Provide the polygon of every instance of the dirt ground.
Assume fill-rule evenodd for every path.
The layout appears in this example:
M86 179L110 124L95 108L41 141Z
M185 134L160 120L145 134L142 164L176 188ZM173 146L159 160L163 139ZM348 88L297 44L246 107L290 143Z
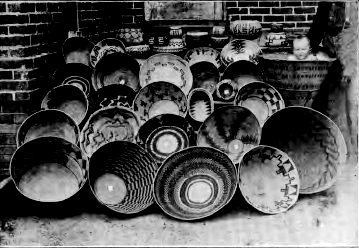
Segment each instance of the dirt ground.
M343 166L341 175L334 186L327 191L311 195L301 195L297 203L287 212L275 215L268 215L262 214L249 206L243 200L238 189L236 195L228 205L216 214L206 219L193 222L184 222L173 219L164 214L155 204L145 211L137 215L126 216L115 213L100 205L85 186L79 194L65 202L54 204L37 204L21 196L16 190L12 181L0 191L1 199L1 217L0 246L21 246L25 245L58 246L100 246L104 245L119 246L195 246L228 246L275 246L284 245L305 246L309 245L322 246L358 246L358 195L357 162L352 162Z

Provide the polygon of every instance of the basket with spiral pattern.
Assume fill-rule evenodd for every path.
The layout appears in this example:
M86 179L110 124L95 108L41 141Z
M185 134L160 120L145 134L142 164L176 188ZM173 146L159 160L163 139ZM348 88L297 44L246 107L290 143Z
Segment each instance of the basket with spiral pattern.
M153 197L152 190L153 182L157 168L157 164L149 153L138 145L127 141L115 141L107 144L98 149L93 155L90 160L89 171L89 181L91 189L98 201L110 209L119 213L128 214L138 213L150 206L153 202Z
M319 112L307 107L294 106L283 109L273 114L265 123L262 130L261 144L275 147L288 154L297 166L301 182L300 193L305 194L316 193L327 189L333 185L343 164L346 160L346 144L343 136L337 125L327 117Z
M185 118L177 115L171 114L163 114L154 117L145 122L140 128L137 137L137 143L146 149L158 163L160 163L172 154L190 146L195 145L196 138L195 133L192 127Z
M191 147L173 154L165 160L156 175L154 183L154 192L155 200L164 212L173 217L182 220L194 220L207 217L215 213L226 205L232 198L237 187L237 176L235 167L226 154L216 149L207 147Z

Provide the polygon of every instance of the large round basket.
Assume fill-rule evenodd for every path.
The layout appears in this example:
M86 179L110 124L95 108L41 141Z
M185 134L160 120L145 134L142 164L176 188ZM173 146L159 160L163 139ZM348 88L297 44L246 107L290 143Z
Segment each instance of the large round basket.
M276 88L284 98L286 106L304 106L311 107L312 103L318 93L322 83L327 75L330 68L334 60L323 60L307 61L303 60L291 61L287 61L287 54L268 54L263 56L262 65L266 78L266 82L270 84Z

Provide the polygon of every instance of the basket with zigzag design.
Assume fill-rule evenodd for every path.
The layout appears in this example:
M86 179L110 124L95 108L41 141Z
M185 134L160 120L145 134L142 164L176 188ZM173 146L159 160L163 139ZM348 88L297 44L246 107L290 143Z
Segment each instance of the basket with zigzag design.
M291 61L287 60L287 54L283 53L264 54L261 62L266 78L266 82L275 87L282 95L287 106L306 106L310 107L321 86L321 85L328 73L332 64L335 59L319 60L307 61L309 60L301 60Z

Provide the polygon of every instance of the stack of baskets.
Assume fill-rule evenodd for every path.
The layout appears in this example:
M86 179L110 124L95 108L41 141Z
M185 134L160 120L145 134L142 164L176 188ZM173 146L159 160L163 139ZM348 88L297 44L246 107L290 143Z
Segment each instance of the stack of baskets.
M59 84L48 92L41 105L43 109L27 118L18 131L18 148L13 156L10 166L11 177L20 192L29 198L41 202L58 202L73 197L88 179L91 191L98 202L112 210L124 214L138 213L156 202L164 212L175 218L183 220L201 219L212 215L230 203L238 187L248 203L263 213L275 214L286 211L294 205L300 193L307 194L327 190L335 181L341 164L345 162L346 149L344 140L337 126L329 118L310 108L303 107L302 92L306 100L317 91L329 67L329 62L286 62L276 59L261 58L261 51L247 40L230 42L232 49L224 48L221 53L212 48L195 48L182 58L171 53L160 53L147 58L141 65L130 55L126 53L126 46L120 41L110 41L104 40L95 45L91 53L93 69L88 64L68 63L63 69L66 73L54 73L54 80ZM223 64L229 57L233 60L228 64Z

